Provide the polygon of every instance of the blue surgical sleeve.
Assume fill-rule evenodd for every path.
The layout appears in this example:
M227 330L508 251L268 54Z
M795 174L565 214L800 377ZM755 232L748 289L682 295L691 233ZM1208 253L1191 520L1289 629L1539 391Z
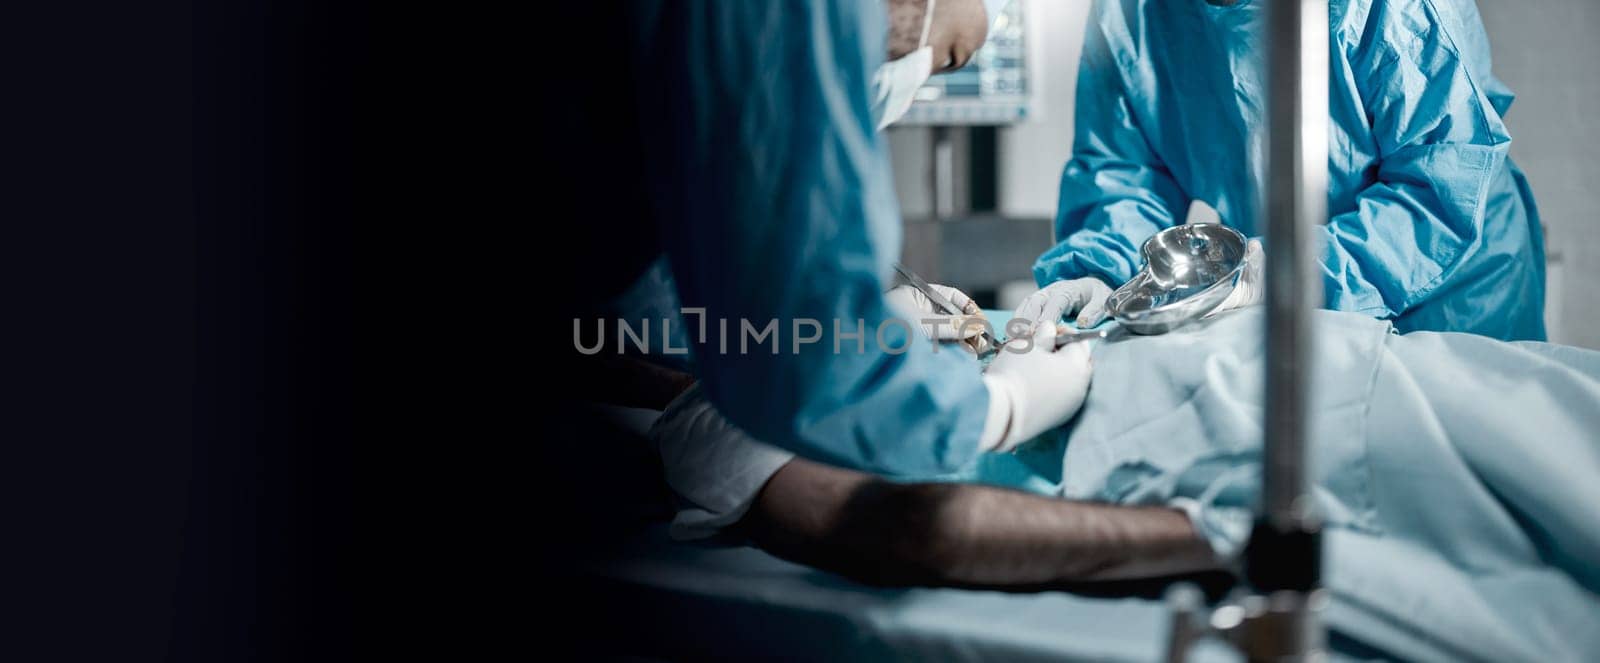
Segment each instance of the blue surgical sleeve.
M641 41L638 108L658 120L647 126L659 226L684 308L704 310L687 316L690 343L707 394L727 418L754 437L819 461L885 473L925 473L955 470L974 459L989 403L976 360L965 351L937 348L902 324L891 323L882 293L900 242L900 222L883 138L875 133L869 108L869 76L884 57L886 26L881 4L854 0L743 2L706 0L659 3Z
M1061 179L1058 212L1055 222L1055 245L1039 257L1033 268L1035 280L1041 287L1055 281L1090 276L1099 277L1114 287L1130 279L1142 264L1138 248L1153 234L1176 223L1176 214L1186 210L1189 200L1147 142L1130 105L1123 72L1108 45L1105 24L1091 23L1086 33L1077 86L1074 150Z
M1436 8L1430 3L1416 3L1430 15L1403 20L1379 16L1367 21L1384 29L1367 31L1359 44L1336 50L1333 84L1354 86L1363 102L1379 158L1375 180L1357 195L1355 210L1335 216L1322 228L1321 260L1327 308L1365 313L1379 317L1395 317L1428 298L1486 241L1484 224L1490 189L1507 156L1510 137L1495 107L1471 72L1450 31L1453 17L1432 15ZM1399 11L1381 3L1373 11Z

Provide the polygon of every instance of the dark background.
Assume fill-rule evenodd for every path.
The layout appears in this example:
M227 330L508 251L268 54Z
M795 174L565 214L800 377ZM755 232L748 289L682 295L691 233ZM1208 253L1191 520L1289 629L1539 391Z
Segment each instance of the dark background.
M569 25L563 18L480 8L302 0L171 3L13 3L0 13L0 61L5 73L4 185L0 185L0 291L4 291L4 399L0 405L1 661L298 661L548 654L590 638L571 623L588 602L567 569L585 555L583 511L565 491L586 475L549 446L577 436L548 395L559 380L538 365L540 282L602 255L562 249L571 209L537 204L542 159L533 147L542 93L527 83L550 69L569 32L542 37L538 26ZM558 141L566 154L581 154L581 144Z
M3 204L6 353L3 448L7 615L0 655L5 660L334 660L352 656L351 526L354 501L352 249L360 184L352 174L360 138L351 131L363 100L351 83L365 63L359 51L369 32L361 7L294 2L14 3L5 9L6 181Z

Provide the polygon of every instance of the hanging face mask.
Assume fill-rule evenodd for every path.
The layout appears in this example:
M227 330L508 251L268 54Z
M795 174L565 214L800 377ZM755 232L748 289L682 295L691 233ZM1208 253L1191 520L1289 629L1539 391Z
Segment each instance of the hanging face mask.
M878 68L873 77L872 110L876 128L880 131L899 119L909 110L917 90L931 77L933 52L928 40L936 0L928 0L918 49L900 58L885 63Z

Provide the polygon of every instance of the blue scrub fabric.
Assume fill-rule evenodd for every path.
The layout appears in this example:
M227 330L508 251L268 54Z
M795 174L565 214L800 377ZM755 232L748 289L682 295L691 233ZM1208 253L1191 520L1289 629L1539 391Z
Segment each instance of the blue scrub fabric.
M900 221L884 139L874 131L869 102L870 76L885 57L887 26L882 3L848 0L749 2L686 0L637 4L632 79L640 124L639 131L652 179L651 205L680 306L701 311L684 319L692 359L709 397L726 417L758 438L816 460L888 474L953 470L972 462L989 404L976 362L968 353L941 351L903 324L892 324L883 296L900 244ZM771 322L777 338L754 342Z
M1507 155L1511 139L1503 120L1514 95L1491 74L1488 38L1472 0L1334 0L1330 3L1329 216L1319 230L1318 255L1326 307L1391 320L1399 330L1467 331L1505 340L1543 340L1544 252L1539 217L1527 181ZM1204 201L1216 209L1224 223L1256 237L1265 230L1255 205L1264 180L1265 58L1260 32L1265 2L1244 0L1231 7L1153 0L1096 0L1089 21L1077 84L1075 149L1061 180L1055 244L1036 261L1033 274L1039 284L1094 275L1115 286L1128 280L1140 266L1139 247L1151 234L1182 221L1192 201Z

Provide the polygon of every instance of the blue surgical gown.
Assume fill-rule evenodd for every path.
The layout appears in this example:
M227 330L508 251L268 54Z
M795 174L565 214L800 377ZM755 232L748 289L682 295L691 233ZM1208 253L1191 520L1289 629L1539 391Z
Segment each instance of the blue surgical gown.
M869 103L869 79L886 54L887 23L881 3L855 0L791 0L764 2L678 0L634 3L630 72L636 126L617 126L644 141L651 227L622 231L660 237L682 307L698 311L683 317L694 363L707 395L730 420L755 437L821 461L885 473L938 472L962 467L974 458L989 403L977 362L968 352L937 348L892 318L882 295L900 246L900 221L884 138L875 132ZM776 342L762 334L775 321Z
M1472 0L1334 0L1330 2L1329 217L1318 233L1325 306L1391 320L1398 330L1463 331L1509 340L1543 339L1544 255L1538 216L1527 182L1507 155L1510 138L1502 118L1513 100L1510 91L1491 75L1488 39ZM1034 264L1038 284L1093 275L1118 285L1137 273L1140 243L1160 229L1182 222L1191 201L1206 201L1225 222L1249 235L1261 235L1265 226L1253 203L1264 180L1265 53L1260 35L1264 1L1245 0L1232 7L1215 7L1199 1L1097 0L1089 21L1078 79L1075 148L1061 181L1055 245Z

